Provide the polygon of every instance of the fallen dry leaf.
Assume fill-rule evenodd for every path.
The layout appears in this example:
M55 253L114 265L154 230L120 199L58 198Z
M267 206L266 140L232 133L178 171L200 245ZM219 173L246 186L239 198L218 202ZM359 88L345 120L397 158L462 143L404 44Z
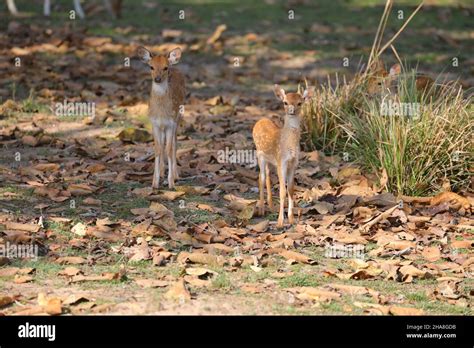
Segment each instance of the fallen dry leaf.
M140 286L144 288L150 288L165 287L169 285L169 283L168 281L153 279L135 279L135 282Z
M63 305L70 306L78 305L79 304L85 302L93 301L93 300L83 295L76 294L73 294L69 295L62 301Z
M433 277L432 276L431 272L421 270L412 265L406 265L401 267L400 267L399 271L402 275L402 281L407 282L405 283L412 282L414 278L425 279Z
M344 274L346 273L336 273L336 276L341 279L344 279L349 280L347 279L362 280L369 279L373 278L384 271L378 270L374 272L370 272L366 269L361 269L363 270L358 270L352 273Z
M164 297L171 300L177 300L181 302L187 301L191 300L191 295L187 289L185 283L184 279L180 279L172 285L170 286L169 290L165 293Z
M0 257L0 267L6 265L10 263L10 261L7 257L1 256Z
M84 276L86 275L79 274L75 276L72 277L71 281L72 283L88 281L104 281L117 280L121 280L125 279L125 274L121 272L113 273L107 272L100 275Z
M422 252L422 257L431 262L433 262L439 260L441 256L441 253L438 247L425 247Z
M210 243L212 244L207 244L203 246L203 249L207 251L209 254L216 255L230 254L235 252L234 248L233 248L221 243Z
M355 301L354 304L357 307L364 309L364 312L368 314L375 315L388 315L389 313L390 307L375 303L368 303L357 301Z
M293 260L297 262L314 265L315 264L317 264L317 262L309 257L303 254L294 251L286 250L282 250L278 253L288 260Z
M70 256L68 257L61 257L57 259L56 259L55 263L61 264L84 264L88 261L87 260L81 257L75 256Z
M193 253L186 252L182 252L178 255L177 259L178 263L184 264L189 262L193 263L211 265L220 265L218 264L223 262L221 260L218 256L200 253L195 252Z
M78 223L72 227L71 232L80 236L86 236L87 226L79 222L80 223Z
M70 276L69 277L75 276L81 273L81 270L75 267L66 267L65 269L58 272L58 275Z
M296 297L301 300L312 300L320 302L329 302L333 300L341 298L341 294L337 293L338 292L330 291L325 289L312 287L300 287L296 288L291 288L286 290L296 293Z
M30 232L37 232L40 230L40 226L36 224L29 224L10 222L6 222L5 227L7 228L5 229L18 230Z
M45 294L43 293L39 293L38 296L38 305L44 308L44 309L47 314L54 315L58 315L62 313L62 303L61 299L57 298L47 298Z
M416 315L424 315L424 311L421 309L405 307L391 306L389 308L389 313L393 315L411 316Z
M119 133L118 137L121 141L126 142L148 142L152 140L154 140L153 139L150 133L144 129L140 129L129 127L124 129Z
M157 195L155 196L159 199L170 201L173 201L178 198L184 195L185 193L186 192L178 191L163 191Z
M31 282L33 281L33 277L31 276L25 275L19 276L21 275L15 275L14 279L14 283L19 284L21 284Z
M368 294L376 296L380 293L372 289L360 286L353 286L355 285L342 284L332 283L327 285L329 287L336 290L337 291L345 294L354 295L364 295Z
M71 195L76 196L81 196L90 194L94 193L97 189L87 184L70 184L68 187L68 191Z
M249 225L246 227L255 232L265 232L268 228L269 224L269 220L264 220L254 225Z
M14 303L15 299L13 297L9 296L1 296L0 299L0 308L2 308L11 304Z
M0 268L0 277L7 277L12 276L18 273L20 269L21 268L15 267L7 267L5 268Z
M451 242L451 246L452 248L461 249L468 249L473 247L474 245L474 240L455 240Z
M203 277L212 276L218 275L218 273L209 269L203 268L186 268L185 273L186 271L186 274L195 276L199 277Z
M82 202L87 205L100 206L102 203L102 201L98 199L95 199L91 197L86 197Z
M40 163L36 165L35 164L34 169L44 172L52 171L56 171L59 170L60 166L59 164L55 163Z

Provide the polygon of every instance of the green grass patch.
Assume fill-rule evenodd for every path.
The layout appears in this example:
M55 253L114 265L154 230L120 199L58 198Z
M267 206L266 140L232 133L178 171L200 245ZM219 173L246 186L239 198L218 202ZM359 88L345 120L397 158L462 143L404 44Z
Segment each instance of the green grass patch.
M227 291L231 290L233 287L232 282L229 276L224 272L220 272L212 281L212 288Z
M302 272L295 271L295 273L284 278L279 281L279 286L283 288L300 287L314 287L322 284L321 278L319 280L315 274L310 274Z
M454 190L467 187L472 174L470 168L474 162L473 154L474 142L470 132L474 127L472 96L464 97L461 91L453 84L438 89L434 86L422 91L414 89L416 71L399 76L397 94L387 95L382 89L380 94L372 95L367 93L366 85L368 80L363 76L348 83L331 87L323 87L306 110L307 127L309 136L309 142L328 153L346 153L367 171L381 175L384 169L388 175L388 189L392 192L410 195L423 195L439 191L445 179L449 179ZM410 115L407 109L396 114L387 114L388 104L409 106L418 109L414 115Z
M149 207L151 203L146 198L137 196L130 192L134 189L142 187L141 183L126 182L128 183L111 184L107 184L104 191L96 197L103 202L104 211L108 211L113 214L115 219L125 219L133 217L130 209Z

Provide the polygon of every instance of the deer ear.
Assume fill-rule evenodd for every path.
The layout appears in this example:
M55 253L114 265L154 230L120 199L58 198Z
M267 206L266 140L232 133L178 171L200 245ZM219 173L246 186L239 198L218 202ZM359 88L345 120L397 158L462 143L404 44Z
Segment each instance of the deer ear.
M173 65L178 63L181 57L181 55L182 53L180 48L176 48L174 49L168 53L168 60L169 64Z
M274 87L274 92L276 97L282 101L284 100L286 95L284 90L277 84L275 84Z
M374 63L374 64L372 68L374 70L371 70L375 73L385 72L385 65L382 58L380 56Z
M139 48L138 46L136 53L138 57L143 61L141 62L147 63L150 61L153 56L153 55L149 50L142 46L140 46Z
M400 64L396 63L398 64L394 64L390 69L389 74L391 76L396 76L400 74L401 72L401 68Z
M308 90L306 89L305 89L301 96L305 101L309 100L310 96L310 94Z

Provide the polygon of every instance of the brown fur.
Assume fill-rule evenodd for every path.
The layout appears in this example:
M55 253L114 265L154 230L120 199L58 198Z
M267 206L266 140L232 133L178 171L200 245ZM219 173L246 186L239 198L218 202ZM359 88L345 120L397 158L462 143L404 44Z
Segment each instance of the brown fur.
M169 85L167 93L164 95L160 95L153 90L152 87L149 103L149 116L152 118L167 118L171 116L174 120L178 121L180 117L179 109L180 105L183 105L185 98L185 80L183 75L177 68L170 68L169 72L165 78L167 78Z
M416 89L419 91L423 91L428 90L432 87L434 83L433 79L427 76L420 76L416 78Z
M155 163L152 187L156 188L159 187L160 174L164 167L164 156L166 155L168 159L168 187L173 189L175 180L178 176L176 158L177 142L176 135L181 115L180 109L183 105L185 100L185 81L184 77L180 71L172 66L178 62L181 56L181 51L178 49L171 50L167 55L154 55L144 47L139 47L137 53L141 60L149 65L152 79L152 85L149 103L149 115L152 125L155 149Z
M419 197L401 196L403 201L409 203L414 203L429 204L432 206L436 206L445 203L451 208L456 209L463 209L466 211L470 211L471 205L468 199L456 193L450 191L446 191L440 193L435 196L429 197Z
M279 227L283 226L284 218L284 209L286 190L288 188L288 216L290 224L294 222L293 208L294 196L294 175L298 164L300 135L300 129L301 117L300 110L305 98L297 93L290 93L286 94L277 84L275 87L275 93L278 98L283 101L286 113L284 126L280 128L273 122L266 118L259 120L255 125L253 129L253 138L256 146L260 172L259 177L259 191L260 195L259 204L259 212L261 216L265 213L264 190L264 182L266 185L268 206L273 209L271 190L270 171L270 164L276 167L280 185L280 208L278 222Z
M390 72L387 72L383 63L382 60L379 59L372 73L369 77L367 87L367 92L372 95L382 92L388 88L391 89L393 88L396 81L401 72L400 64L395 64L390 68ZM418 92L423 92L430 89L434 83L433 79L427 76L421 75L416 77L415 87Z

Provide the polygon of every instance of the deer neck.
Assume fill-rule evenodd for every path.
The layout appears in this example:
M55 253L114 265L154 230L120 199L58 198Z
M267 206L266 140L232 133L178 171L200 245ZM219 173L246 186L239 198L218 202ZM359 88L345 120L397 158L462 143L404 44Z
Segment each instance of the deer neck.
M152 92L151 90L152 97L156 97L160 98L163 97L168 94L169 88L169 83L168 78L166 79L160 83L152 82Z
M284 131L300 133L300 125L301 121L299 116L291 115L286 114L284 120L284 125L282 130Z
M300 136L300 125L301 121L299 116L291 115L285 115L284 124L281 130L281 140L292 147L299 148Z

